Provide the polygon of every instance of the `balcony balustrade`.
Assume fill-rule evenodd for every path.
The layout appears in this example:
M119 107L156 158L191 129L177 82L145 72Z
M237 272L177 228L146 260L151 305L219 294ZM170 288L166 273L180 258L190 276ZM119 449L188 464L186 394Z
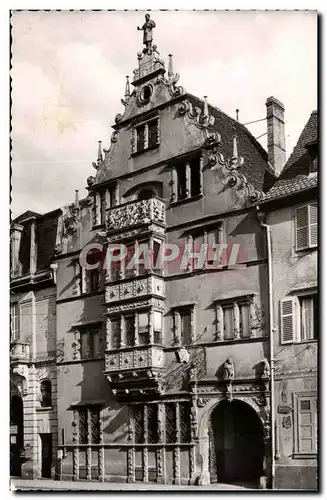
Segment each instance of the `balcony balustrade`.
M16 341L11 342L10 361L13 362L28 362L30 358L30 347L29 343L23 342L18 340Z
M106 303L114 302L124 300L135 298L140 298L149 295L155 295L164 298L165 296L165 284L163 278L156 276L150 276L143 278L135 279L131 281L113 284L109 283L106 287L105 297Z
M158 347L149 346L142 348L131 348L131 350L127 350L125 349L118 352L106 354L106 372L113 372L127 370L132 370L148 368L148 369L155 368L160 368L164 367L164 351Z
M106 225L107 231L115 231L134 226L145 224L155 223L163 226L166 224L165 215L165 202L158 198L150 198L150 199L138 201L133 201L107 210L107 214Z

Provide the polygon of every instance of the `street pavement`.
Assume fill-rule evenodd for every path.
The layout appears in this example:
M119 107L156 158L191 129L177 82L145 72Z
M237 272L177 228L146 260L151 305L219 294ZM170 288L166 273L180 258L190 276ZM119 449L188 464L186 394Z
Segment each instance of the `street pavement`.
M161 490L167 491L172 490L186 491L193 490L200 492L208 490L248 490L248 488L232 485L217 483L205 486L187 485L178 485L151 483L122 483L106 482L80 481L59 481L43 479L32 480L18 479L10 479L10 490L15 491L19 490L24 491L34 491L39 490L47 491L51 490L64 491L87 491L131 491L146 490L150 491Z

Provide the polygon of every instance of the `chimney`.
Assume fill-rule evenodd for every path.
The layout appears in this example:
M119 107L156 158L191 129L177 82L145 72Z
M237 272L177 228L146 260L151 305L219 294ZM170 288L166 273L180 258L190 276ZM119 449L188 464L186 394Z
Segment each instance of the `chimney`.
M266 99L267 116L266 114L267 122L267 138L268 160L271 165L274 169L276 174L279 176L283 167L284 167L286 161L285 138L284 105L279 100L274 97L270 97Z

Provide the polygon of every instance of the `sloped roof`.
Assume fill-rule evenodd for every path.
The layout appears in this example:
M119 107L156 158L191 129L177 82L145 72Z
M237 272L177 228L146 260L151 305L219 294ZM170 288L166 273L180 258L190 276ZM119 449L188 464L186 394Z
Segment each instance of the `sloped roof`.
M267 182L267 176L271 177L273 181L276 177L274 171L268 162L268 155L266 151L245 126L236 120L232 118L218 108L209 104L209 111L215 119L214 128L221 136L221 141L222 151L226 159L232 156L233 148L233 136L237 135L238 143L238 154L244 158L244 164L239 168L239 172L245 176L247 180L257 189L264 190ZM187 94L192 104L203 108L204 101L191 94Z
M20 223L18 222L23 221L26 219L33 217L40 217L41 214L28 210L27 211L20 215L15 218L12 222L15 223Z
M290 179L282 179L276 182L275 184L268 192L264 197L262 201L269 201L269 200L283 197L288 196L297 192L304 191L312 188L317 186L317 174L316 174L309 177L305 175L300 175Z
M293 150L278 179L273 186L263 198L261 202L271 201L271 200L284 197L316 187L318 184L318 177L317 172L310 174L310 169L311 159L307 147L309 145L316 144L318 140L318 118L317 111L313 111L307 123L301 133L296 145Z
M318 139L318 114L316 109L311 114L309 119L302 132L296 144L280 175L279 179L290 178L303 173L308 173L310 159L307 148L308 144L316 143ZM302 171L306 169L306 172Z

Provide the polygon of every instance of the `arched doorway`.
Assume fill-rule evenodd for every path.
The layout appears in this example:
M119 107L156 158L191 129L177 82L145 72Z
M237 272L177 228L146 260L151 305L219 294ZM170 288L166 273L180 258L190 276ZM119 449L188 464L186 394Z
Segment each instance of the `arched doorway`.
M211 415L209 430L210 460L210 478L211 482L233 483L233 482L254 483L258 482L263 473L263 460L264 452L263 427L260 419L254 409L243 401L237 400L230 401L224 400L215 407Z
M11 400L10 411L10 476L21 476L21 453L24 447L24 427L23 406L23 402L21 397L17 395L14 395Z

